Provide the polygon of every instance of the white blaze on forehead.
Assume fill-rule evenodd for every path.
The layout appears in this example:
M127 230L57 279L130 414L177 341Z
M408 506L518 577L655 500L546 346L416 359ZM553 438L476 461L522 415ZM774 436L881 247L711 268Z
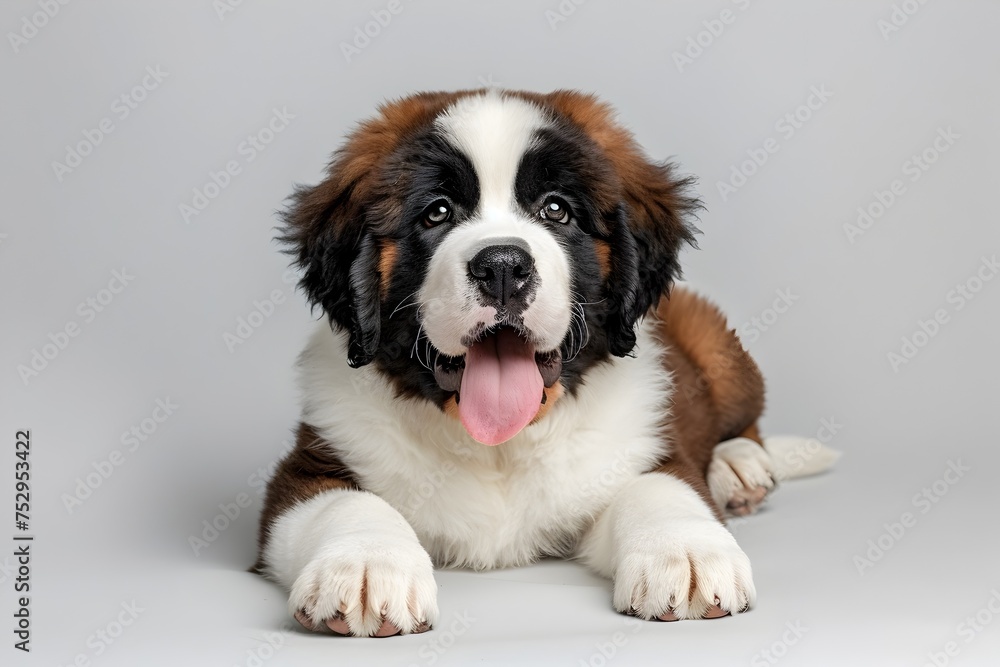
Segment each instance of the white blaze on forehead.
M468 263L489 239L515 237L525 242L533 259L537 278L537 294L520 316L538 351L549 351L557 348L567 333L571 318L570 267L565 251L544 223L517 208L514 195L515 180L522 157L531 146L536 132L550 124L541 108L523 100L493 92L459 100L434 122L443 136L472 162L480 188L480 197L475 214L455 225L434 251L418 297L423 331L433 346L446 355L459 356L466 353L469 336L504 322L496 307L480 305L478 287L470 278Z
M547 124L544 114L537 106L518 98L501 96L497 91L461 99L437 119L436 123L453 145L464 153L473 164L480 186L480 212L495 209L510 210L513 206L515 178L521 158L530 146L535 132Z

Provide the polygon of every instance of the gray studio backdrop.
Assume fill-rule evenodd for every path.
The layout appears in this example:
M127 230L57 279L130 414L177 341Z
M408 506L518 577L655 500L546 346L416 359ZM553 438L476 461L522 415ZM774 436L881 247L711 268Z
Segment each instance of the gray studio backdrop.
M996 518L1000 232L997 225L1000 5L986 0L624 2L567 0L490 3L381 0L348 3L215 0L155 3L18 0L0 8L3 134L0 239L0 442L0 555L0 664L37 665L568 664L987 665L1000 653L1000 575ZM256 524L269 467L290 442L297 412L292 364L314 322L273 239L277 211L295 182L314 182L343 134L381 100L414 91L482 86L592 90L612 101L648 151L698 176L705 205L698 250L685 252L686 279L724 307L769 379L767 431L812 435L846 453L830 475L784 484L761 515L731 525L754 565L761 601L750 615L710 622L642 625L610 610L610 585L572 564L549 562L508 572L439 572L442 623L434 633L382 641L316 637L288 629L282 592L244 570L253 561ZM30 654L15 649L20 572L13 537L30 535ZM30 517L24 531L15 525L16 431L30 428Z

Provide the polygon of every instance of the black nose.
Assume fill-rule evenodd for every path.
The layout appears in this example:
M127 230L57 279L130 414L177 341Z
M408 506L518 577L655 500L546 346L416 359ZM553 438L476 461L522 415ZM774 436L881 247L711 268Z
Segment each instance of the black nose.
M483 296L488 304L517 310L527 306L528 288L533 281L534 271L534 262L527 250L517 245L491 245L480 250L469 263L469 271L472 278L478 285Z

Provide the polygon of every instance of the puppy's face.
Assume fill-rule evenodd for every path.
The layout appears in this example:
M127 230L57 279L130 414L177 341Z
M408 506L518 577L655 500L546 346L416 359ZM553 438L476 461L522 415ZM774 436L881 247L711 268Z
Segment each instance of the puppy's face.
M335 156L326 182L298 191L287 215L286 237L305 272L302 283L313 302L325 309L333 325L349 332L349 361L353 367L371 363L394 381L401 393L432 401L461 422L472 437L485 444L500 444L543 415L565 391L574 392L594 364L632 351L636 320L666 293L676 272L678 246L692 237L685 217L697 206L666 166L648 162L627 133L612 121L609 109L589 96L564 92L543 96L528 93L468 92L418 95L384 106L379 117L362 125Z

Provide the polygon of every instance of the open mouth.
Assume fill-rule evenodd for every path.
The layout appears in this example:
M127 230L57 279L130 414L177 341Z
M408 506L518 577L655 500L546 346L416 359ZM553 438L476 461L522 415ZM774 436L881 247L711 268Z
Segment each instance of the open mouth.
M510 439L529 424L546 398L545 389L555 384L562 372L562 356L559 350L543 353L536 352L532 343L512 327L502 326L488 331L469 345L466 355L457 357L438 355L434 365L434 376L442 389L455 392L461 423L475 440L488 445L496 445Z

